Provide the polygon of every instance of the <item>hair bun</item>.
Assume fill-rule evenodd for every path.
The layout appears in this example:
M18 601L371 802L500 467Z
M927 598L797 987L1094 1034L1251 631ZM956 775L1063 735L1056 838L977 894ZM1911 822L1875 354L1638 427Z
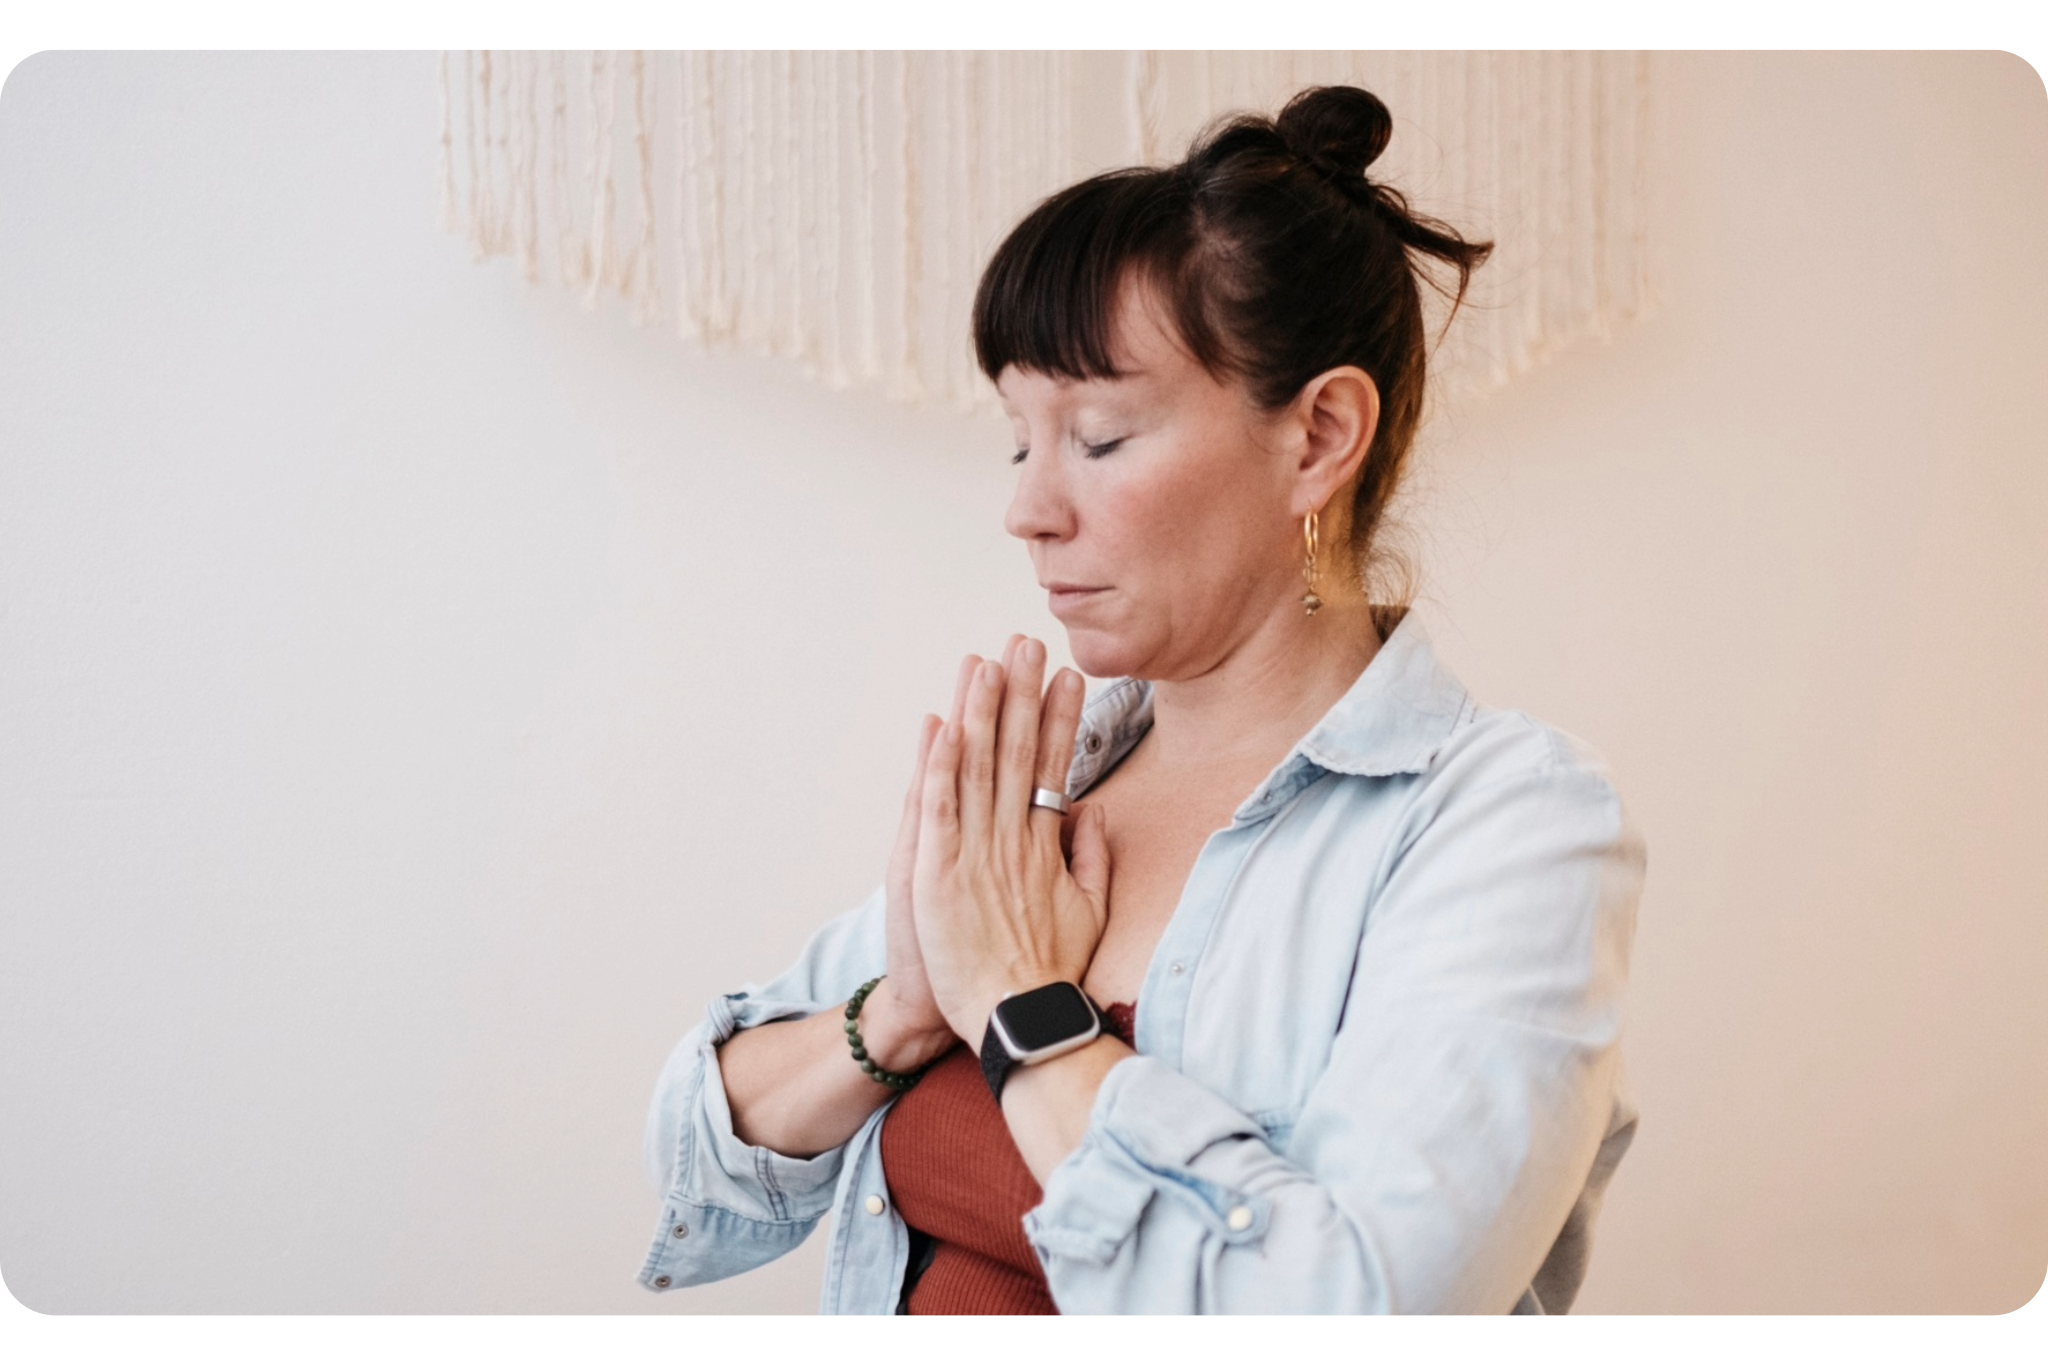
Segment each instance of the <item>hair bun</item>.
M1274 120L1276 131L1292 153L1315 166L1343 188L1361 193L1369 190L1363 174L1384 150L1392 134L1392 118L1385 104L1371 92L1352 86L1311 86L1292 97Z

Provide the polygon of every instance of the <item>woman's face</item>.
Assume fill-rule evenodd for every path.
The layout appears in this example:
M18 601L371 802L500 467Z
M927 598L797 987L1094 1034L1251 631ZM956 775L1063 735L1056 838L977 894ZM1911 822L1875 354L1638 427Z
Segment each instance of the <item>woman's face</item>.
M1113 358L1122 375L1112 380L1074 381L1007 366L996 383L1023 457L1005 529L1026 542L1052 612L1066 628L1074 662L1086 674L1172 680L1204 674L1302 591L1297 469L1283 441L1284 424L1262 417L1237 384L1220 382L1183 348L1145 289L1126 287L1120 295Z

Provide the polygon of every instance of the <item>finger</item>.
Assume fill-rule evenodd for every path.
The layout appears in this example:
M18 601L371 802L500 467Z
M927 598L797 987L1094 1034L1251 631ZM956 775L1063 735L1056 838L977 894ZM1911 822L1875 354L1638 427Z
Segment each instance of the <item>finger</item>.
M998 830L1024 831L1031 814L1030 799L1036 781L1045 652L1042 643L1025 637L1015 648L997 738L997 760L995 790L995 822Z
M937 717L928 714L922 719L916 765L904 801L895 845L890 862L890 875L894 892L907 890L914 866L918 827L921 819L923 782L932 744L941 724Z
M943 723L935 715L927 714L921 720L918 749L911 782L906 796L905 813L914 819L920 807L920 800L925 770L936 735Z
M978 668L982 661L979 656L970 654L962 661L956 683L956 692L948 719L953 725L960 725L963 719L965 702Z
M958 763L958 794L960 838L964 848L981 849L989 836L994 800L995 750L999 711L1004 691L1004 669L993 660L984 663L969 691L961 730Z
M1075 740L1085 697L1085 686L1080 674L1069 668L1062 668L1055 676L1046 693L1039 724L1034 785L1066 794Z
M923 776L916 862L920 874L940 871L958 856L960 837L957 778L961 746L961 729L949 723L935 733Z
M1091 803L1081 809L1073 835L1071 869L1074 879L1098 908L1106 908L1110 877L1110 862L1106 831L1106 816L1100 804Z

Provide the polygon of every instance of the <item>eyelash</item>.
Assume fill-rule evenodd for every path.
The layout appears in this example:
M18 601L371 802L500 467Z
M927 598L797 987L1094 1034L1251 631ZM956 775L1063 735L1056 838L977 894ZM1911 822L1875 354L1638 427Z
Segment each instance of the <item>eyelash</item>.
M1122 444L1126 438L1116 438L1096 445L1083 445L1089 459L1100 458L1112 452ZM1011 464L1021 463L1029 453L1028 449L1015 452L1011 458Z

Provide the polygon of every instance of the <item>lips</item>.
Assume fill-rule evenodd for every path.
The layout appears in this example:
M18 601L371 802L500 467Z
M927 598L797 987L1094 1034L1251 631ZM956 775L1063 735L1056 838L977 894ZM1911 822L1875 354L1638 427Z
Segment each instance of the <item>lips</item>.
M1104 587L1056 581L1045 585L1048 594L1050 607L1056 611L1079 604L1108 589Z

